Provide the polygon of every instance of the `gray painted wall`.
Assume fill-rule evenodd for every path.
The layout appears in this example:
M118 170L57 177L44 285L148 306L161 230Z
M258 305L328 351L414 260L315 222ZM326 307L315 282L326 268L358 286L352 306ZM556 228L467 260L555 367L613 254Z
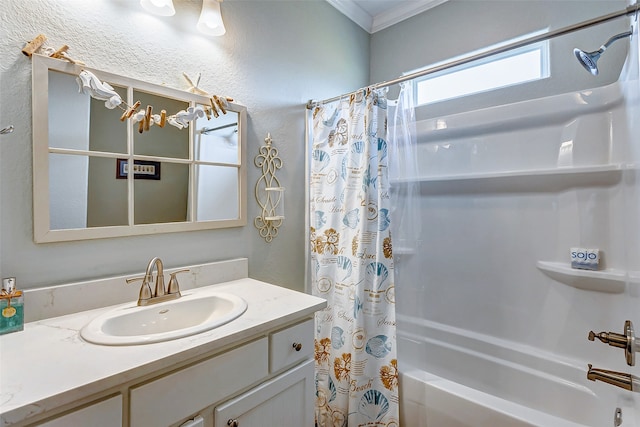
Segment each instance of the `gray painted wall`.
M529 0L450 0L430 10L372 35L371 40L371 83L390 80L408 72L527 34L544 29L554 30L626 8L626 2L615 0L549 0L545 1ZM597 50L610 36L629 30L628 19L619 19L553 39L550 44L550 55L551 77L545 80L519 86L434 104L420 113L431 117L465 111L599 86L616 81L628 50L629 39L618 41L609 48L599 62L600 74L595 78L581 67L572 53L574 46L590 51ZM390 97L397 93L397 87L390 91Z
M246 0L226 0L221 6L228 34L219 38L202 37L195 28L201 5L199 0L174 0L176 15L170 18L157 17L144 12L136 0L8 0L3 2L0 32L0 99L1 127L12 123L17 130L0 141L0 277L17 276L21 287L30 288L90 278L140 272L152 256L160 256L168 267L238 257L249 257L251 277L302 290L306 244L304 237L304 105L309 98L323 99L365 85L369 78L369 35L323 0L296 1ZM187 90L182 71L192 76L202 72L201 87L211 92L230 96L248 108L248 225L243 228L36 245L33 241L32 204L31 61L20 52L25 42L44 32L51 46L70 45L70 56L81 59L92 67ZM252 190L260 174L252 162L269 131L285 165L279 176L286 189L286 219L278 237L270 245L262 241L252 223L258 211Z

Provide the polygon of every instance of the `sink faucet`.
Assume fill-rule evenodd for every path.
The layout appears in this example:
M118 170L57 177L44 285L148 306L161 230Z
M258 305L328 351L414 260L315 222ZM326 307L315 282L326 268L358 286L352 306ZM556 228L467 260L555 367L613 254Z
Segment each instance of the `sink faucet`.
M184 272L190 270L180 270L171 274L171 279L169 289L165 292L163 264L159 257L155 257L149 261L144 277L131 278L126 280L127 283L130 283L141 280L142 283L137 304L139 306L144 306L178 298L181 296L178 283L176 277L176 273ZM157 270L154 291L151 290L150 282L153 281L153 272L154 268Z
M155 288L153 296L154 298L159 297L165 295L164 280L163 263L159 257L153 257L148 264L144 278L143 287L145 282L149 283L153 278L153 270L155 266L157 270Z
M588 365L587 379L594 381L600 381L622 388L626 390L640 392L640 378L630 374L619 372L593 368L591 364Z

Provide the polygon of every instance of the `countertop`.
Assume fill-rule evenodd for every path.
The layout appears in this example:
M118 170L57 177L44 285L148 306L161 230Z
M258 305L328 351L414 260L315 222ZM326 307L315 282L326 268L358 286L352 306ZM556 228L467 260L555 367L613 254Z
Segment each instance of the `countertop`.
M252 279L245 278L211 286L222 292L230 293L244 298L248 304L246 312L231 322L209 331L195 335L161 343L126 346L105 346L88 343L80 337L79 332L83 326L96 316L112 308L107 307L46 319L25 324L24 331L0 336L0 425L4 426L19 422L41 413L166 368L185 360L208 354L307 317L326 306L326 300Z

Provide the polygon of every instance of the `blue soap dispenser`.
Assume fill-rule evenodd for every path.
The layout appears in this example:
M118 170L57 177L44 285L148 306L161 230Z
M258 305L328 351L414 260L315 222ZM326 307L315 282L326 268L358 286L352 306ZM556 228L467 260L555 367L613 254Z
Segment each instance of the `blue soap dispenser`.
M16 289L16 281L15 277L2 279L2 288L0 291L0 335L23 330L24 326L24 301L23 292Z

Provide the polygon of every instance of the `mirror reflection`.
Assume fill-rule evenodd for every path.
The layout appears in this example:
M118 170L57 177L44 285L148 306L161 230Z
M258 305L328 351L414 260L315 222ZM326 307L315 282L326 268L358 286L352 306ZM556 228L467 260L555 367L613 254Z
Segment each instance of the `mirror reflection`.
M152 126L149 130L141 133L134 129L134 154L139 155L156 156L185 159L189 159L189 145L190 137L188 129L179 129L173 126L166 126L162 128L158 126ZM190 103L170 98L146 93L142 91L133 90L133 99L140 101L142 106L151 105L157 114L163 110L169 112L174 112L185 110L189 107ZM134 124L134 128L139 127Z
M48 112L49 130L48 135L49 147L84 150L125 153L127 152L127 123L119 120L121 113L118 109L110 110L104 107L104 103L79 92L75 76L57 71L49 71L48 76L49 95L48 100ZM113 85L114 90L122 97L126 97L126 89Z
M37 242L57 241L238 226L246 224L245 202L246 172L242 159L244 107L230 103L226 113L213 117L206 97L106 73L90 70L112 88L128 106L139 100L143 110L152 105L153 114L173 114L200 106L210 117L198 117L183 129L167 125L163 127L156 123L143 132L139 132L139 124L123 118L123 109L107 109L104 102L79 92L76 78L84 67L45 57L34 57L34 237ZM46 76L43 83L37 76Z

